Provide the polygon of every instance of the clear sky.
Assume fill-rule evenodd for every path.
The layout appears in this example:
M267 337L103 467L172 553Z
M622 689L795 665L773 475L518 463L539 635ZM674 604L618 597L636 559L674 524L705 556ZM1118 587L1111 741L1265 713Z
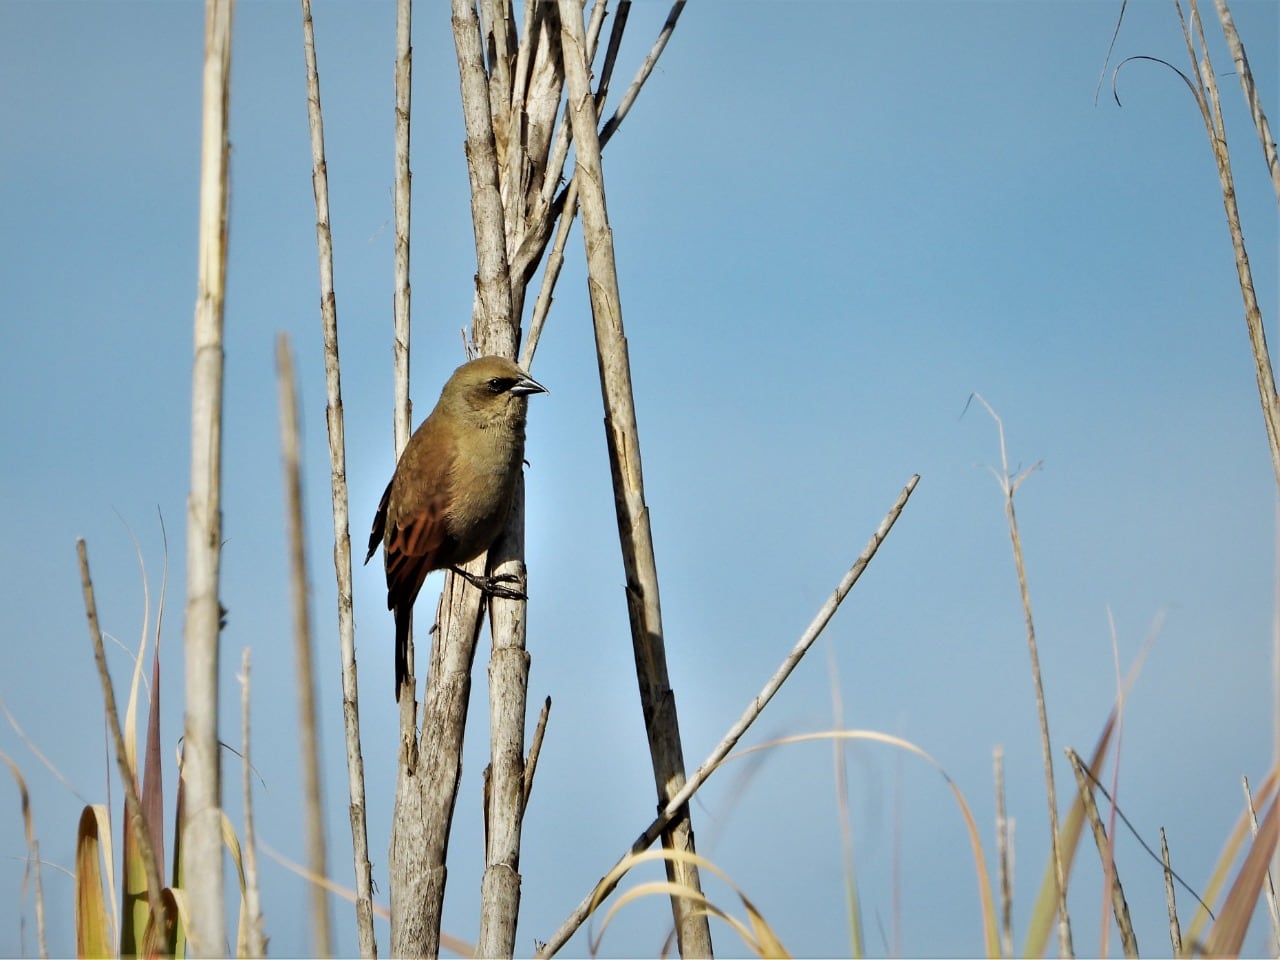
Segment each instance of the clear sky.
M914 472L922 483L879 557L747 741L830 728L834 662L847 726L904 735L937 757L969 799L994 864L992 749L1005 747L1009 813L1016 818L1015 931L1019 945L1048 855L1047 813L1023 621L999 489L987 467L1000 463L995 425L968 396L980 391L1005 418L1012 467L1043 462L1017 499L1061 790L1071 781L1061 748L1091 749L1116 691L1113 637L1123 671L1154 632L1156 641L1126 705L1118 799L1148 843L1166 827L1176 869L1200 890L1242 805L1240 775L1259 781L1270 768L1277 501L1217 178L1198 112L1178 76L1149 61L1125 66L1113 101L1110 69L1132 54L1187 62L1172 4L1131 2L1099 97L1095 97L1120 3L693 3L604 162L663 600L667 652L690 770L708 753L797 638ZM170 565L164 624L163 740L171 757L181 731L181 638L203 15L200 3L0 1L0 503L0 696L76 792L57 782L6 724L0 746L27 774L42 854L53 953L73 952L70 867L80 805L107 800L100 698L84 621L73 540L87 538L104 630L136 647L145 603L130 530L145 556L154 619L164 557L157 510L167 524ZM223 739L237 745L240 651L252 649L258 835L277 852L303 859L272 341L288 330L301 371L307 509L332 875L350 884L318 289L299 6L291 2L248 0L238 7L232 70L232 203L226 345ZM532 373L553 392L533 400L527 449L530 703L555 702L525 830L520 950L547 936L651 818L654 796L634 676L578 231ZM392 466L391 365L393 3L316 0L315 20L327 138L354 543L362 543ZM795 955L849 952L831 746L788 746L713 778L693 807L699 847L745 890ZM961 820L941 777L918 760L867 744L848 749L854 839L869 951L972 955L983 949L974 871ZM413 399L420 420L461 356L458 329L469 323L475 266L456 69L445 4L416 7L413 118ZM397 742L389 617L378 562L356 571L355 606L371 853L383 903ZM1209 23L1248 244L1272 343L1277 342L1277 204L1217 27ZM483 639L448 878L447 930L474 940L481 864L480 780L488 744ZM23 840L16 789L0 785L0 954L34 954L34 909L21 895ZM1122 834L1118 861L1144 955L1168 953L1161 870ZM264 908L274 956L308 953L304 882L264 858ZM1277 5L1242 1L1232 7L1272 122L1280 120ZM656 899L627 907L602 946L608 955L658 952L670 911ZM1099 950L1100 870L1092 847L1081 850L1071 900L1081 954ZM643 1L634 7L618 75L628 79L658 32L668 5ZM240 768L226 755L225 805L240 824ZM355 952L353 911L335 901L339 950ZM726 927L712 926L722 955L743 950ZM131 659L116 646L110 661L122 689ZM1261 915L1246 949L1269 952Z

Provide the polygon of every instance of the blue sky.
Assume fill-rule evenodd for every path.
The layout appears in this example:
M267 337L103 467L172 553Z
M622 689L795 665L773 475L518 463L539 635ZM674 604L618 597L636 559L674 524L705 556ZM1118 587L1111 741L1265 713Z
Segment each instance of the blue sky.
M995 426L968 397L978 390L1004 417L1013 466L1043 462L1017 500L1061 789L1071 780L1060 749L1092 747L1115 692L1110 614L1123 668L1158 634L1125 712L1120 804L1149 842L1165 826L1178 872L1201 889L1241 806L1240 775L1259 781L1270 766L1277 503L1217 179L1199 116L1182 82L1164 67L1134 62L1119 74L1123 108L1096 92L1119 3L809 3L692 4L604 162L662 591L668 657L689 768L706 756L808 623L912 473L923 478L896 530L821 640L747 740L828 729L834 656L847 725L905 735L938 758L970 800L992 859L991 750L1005 747L1009 813L1016 818L1015 933L1019 944L1049 851L1039 745L1021 612L999 489L986 466L1000 462ZM163 556L157 509L170 537L162 732L170 754L181 731L180 673L203 10L197 2L0 3L0 401L5 550L0 550L0 696L79 795L58 784L6 725L0 745L27 774L43 856L54 954L72 952L70 867L79 806L107 799L100 702L80 597L73 540L87 538L104 629L132 647L142 630L143 594L129 530L139 539L156 601ZM350 883L317 277L299 9L294 3L248 0L238 7L233 58L231 252L226 320L224 738L238 744L238 661L251 647L259 837L286 856L303 857L272 341L292 334L303 400L305 486L332 873ZM654 802L631 653L578 231L532 373L553 392L532 402L527 456L530 702L555 701L524 836L521 950L546 937L649 820ZM314 6L332 200L353 541L361 543L391 468L391 228L393 3L347 0ZM849 952L830 747L810 744L773 751L745 785L729 769L710 782L693 807L699 847L745 890L797 956ZM975 954L983 947L971 858L956 808L936 772L880 746L849 748L855 844L870 952L893 951L894 825L901 822L901 949L906 955ZM413 394L418 421L461 356L458 330L470 321L474 258L454 55L444 4L419 4L414 30ZM356 572L355 603L371 852L383 903L397 740L389 617L377 562ZM1274 343L1278 260L1275 199L1220 34L1210 25L1255 281ZM482 644L450 865L446 929L473 940L481 865L480 779L488 739ZM24 845L15 789L0 786L0 954L34 953L33 910L20 894ZM1168 952L1160 870L1124 835L1118 860L1144 954ZM273 955L307 954L304 882L265 859L264 906ZM1131 2L1111 63L1139 53L1186 62L1173 6ZM1277 115L1279 14L1271 2L1233 5L1266 108ZM629 906L603 941L606 954L645 955L659 950L669 909L657 899ZM1096 856L1082 849L1072 893L1078 951L1096 952L1101 905ZM628 80L665 18L667 4L639 2L632 13L619 73ZM224 770L227 812L240 823L240 771L229 755ZM341 952L356 951L352 911L335 903ZM741 952L729 930L712 927L722 955ZM111 664L122 686L131 662L117 647ZM1269 950L1260 916L1247 948Z

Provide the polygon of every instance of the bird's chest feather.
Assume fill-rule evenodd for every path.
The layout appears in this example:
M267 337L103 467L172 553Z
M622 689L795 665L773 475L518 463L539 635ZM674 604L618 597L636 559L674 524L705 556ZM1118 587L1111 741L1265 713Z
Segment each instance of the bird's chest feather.
M473 443L454 460L450 484L455 494L453 509L449 511L450 519L467 518L470 522L485 521L495 527L494 536L506 520L522 458L521 443L507 430L479 430L473 436Z

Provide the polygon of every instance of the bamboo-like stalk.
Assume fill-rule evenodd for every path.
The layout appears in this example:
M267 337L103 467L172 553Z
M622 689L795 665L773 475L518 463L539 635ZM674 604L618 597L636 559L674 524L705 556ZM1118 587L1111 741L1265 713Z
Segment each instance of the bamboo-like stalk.
M667 675L656 562L644 492L639 440L611 233L607 218L596 111L589 83L585 29L577 0L560 0L562 45L576 158L589 287L605 413L606 435L627 584L627 598L642 706L658 795L664 806L686 783L674 696ZM672 896L672 906L681 956L711 956L712 947L707 916L680 896ZM686 808L663 833L663 847L695 854L691 817ZM700 895L701 890L697 867L691 860L668 859L666 865L669 881Z
M163 885L155 852L145 820L138 790L135 772L130 766L116 701L107 665L88 561L85 541L78 537L76 543L83 595L90 636L104 699L104 707L115 752L118 771L125 794L126 809L144 866L147 879L147 892L148 905L163 942L167 941L171 920L162 893Z
M187 598L184 635L185 691L183 860L189 914L185 931L191 956L226 955L226 947L218 709L221 608L219 593L221 533L221 448L223 350L222 332L226 269L229 147L228 132L231 34L234 0L206 0L197 298L195 308L192 389L191 476L187 523Z
M1231 53L1244 96L1256 128L1278 203L1280 203L1280 157L1258 94L1245 50L1225 0L1215 0L1215 6L1227 45Z
M1014 495L1019 485L1037 466L1032 467L1015 477L1010 476L1002 420L982 396L974 394L997 423L1001 454L1001 472L995 475L1004 495L1006 517L1010 533L1021 602L1023 609L1036 703L1045 776L1051 838L1051 853L1058 899L1058 936L1060 957L1073 957L1074 953L1066 895L1066 876L1060 844L1060 834L1052 751L1033 617L1025 566L1014 504Z
M372 876L368 849L364 769L360 733L357 668L355 659L349 501L345 461L345 433L338 343L337 318L322 111L310 0L302 0L304 51L307 72L309 129L312 154L312 179L317 218L316 223L326 387L326 418L330 458L330 487L334 533L334 552L346 760L356 897L357 937L362 958L376 958L377 948L373 928Z
M1139 957L1138 947L1122 885L1103 823L1099 814L1093 794L1091 781L1082 760L1074 750L1067 748L1066 753L1073 772L1086 817L1091 827L1097 849L1107 875L1112 911L1119 929L1123 949L1127 958Z
M1183 945L1180 925L1177 913L1175 891L1165 828L1160 826L1161 851L1169 926L1172 951L1172 956L1177 957L1183 956Z
M630 857L647 849L690 800L733 749L815 642L867 567L899 517L920 479L919 475L913 475L905 486L860 555L815 615L795 645L757 695L753 697L740 717L659 815L633 843L627 852L604 877L616 877L611 881L601 880L538 951L536 956L543 958L553 956L588 918L594 906L611 893L618 883L617 868Z
M1181 5L1177 8L1196 83L1193 88L1219 175L1225 212L1231 238L1245 314L1245 320L1255 366L1255 375L1277 483L1280 487L1280 396L1277 392L1261 311L1258 304L1242 229L1220 100L1196 0L1190 0L1191 26L1182 18ZM1196 56L1195 43L1197 36L1200 42L1200 57Z
M506 147L506 127L501 119L509 115L511 43L506 29L509 13L490 12L490 28L495 31L493 77L485 72L480 27L473 2L452 0L452 22L467 142L467 163L471 192L471 210L477 257L477 291L472 332L481 354L516 355L519 325L515 315L507 249L507 219L498 170ZM476 947L479 956L512 956L520 895L519 859L523 805L524 720L526 711L529 658L526 648L525 601L492 598L489 602L493 648L489 669L490 703L491 777L487 793L485 870L481 882L481 915ZM486 564L498 575L508 574L524 579L524 490L519 482L504 535L491 551ZM452 633L444 622L439 635L447 639ZM474 645L475 633L464 635Z
M293 365L287 333L277 337L276 351L282 449L284 465L285 509L289 558L295 656L299 702L298 732L302 775L302 799L309 872L318 877L328 877L324 827L309 597L309 582L306 565L297 398ZM314 938L313 951L318 958L332 956L332 939L327 892L314 882L310 887L310 922Z
M393 210L394 221L393 352L394 392L393 423L395 454L398 459L412 432L412 409L410 395L410 322L411 288L409 276L411 209L410 135L412 72L411 28L412 24L412 0L397 0L396 10L395 69L394 181ZM413 651L410 643L408 667L411 680L413 668ZM413 698L407 701L411 708Z
M262 912L257 855L257 846L252 787L252 769L250 741L250 687L251 665L250 649L246 647L242 653L240 677L241 687L241 722L242 738L241 751L243 819L244 842L242 848L245 884L246 940L249 956L266 957L266 942Z

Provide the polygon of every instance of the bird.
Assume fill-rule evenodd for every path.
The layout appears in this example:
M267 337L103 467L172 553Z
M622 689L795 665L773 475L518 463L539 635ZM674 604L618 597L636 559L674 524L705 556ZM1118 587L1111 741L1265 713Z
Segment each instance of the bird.
M408 440L376 511L369 540L366 565L381 544L384 555L388 606L395 618L395 690L397 703L408 674L408 644L413 605L428 573L443 569L452 570L488 594L523 599L523 592L502 585L516 577L477 577L458 568L488 550L505 528L523 463L528 396L549 391L511 360L497 356L482 356L458 367L445 384L433 410Z

